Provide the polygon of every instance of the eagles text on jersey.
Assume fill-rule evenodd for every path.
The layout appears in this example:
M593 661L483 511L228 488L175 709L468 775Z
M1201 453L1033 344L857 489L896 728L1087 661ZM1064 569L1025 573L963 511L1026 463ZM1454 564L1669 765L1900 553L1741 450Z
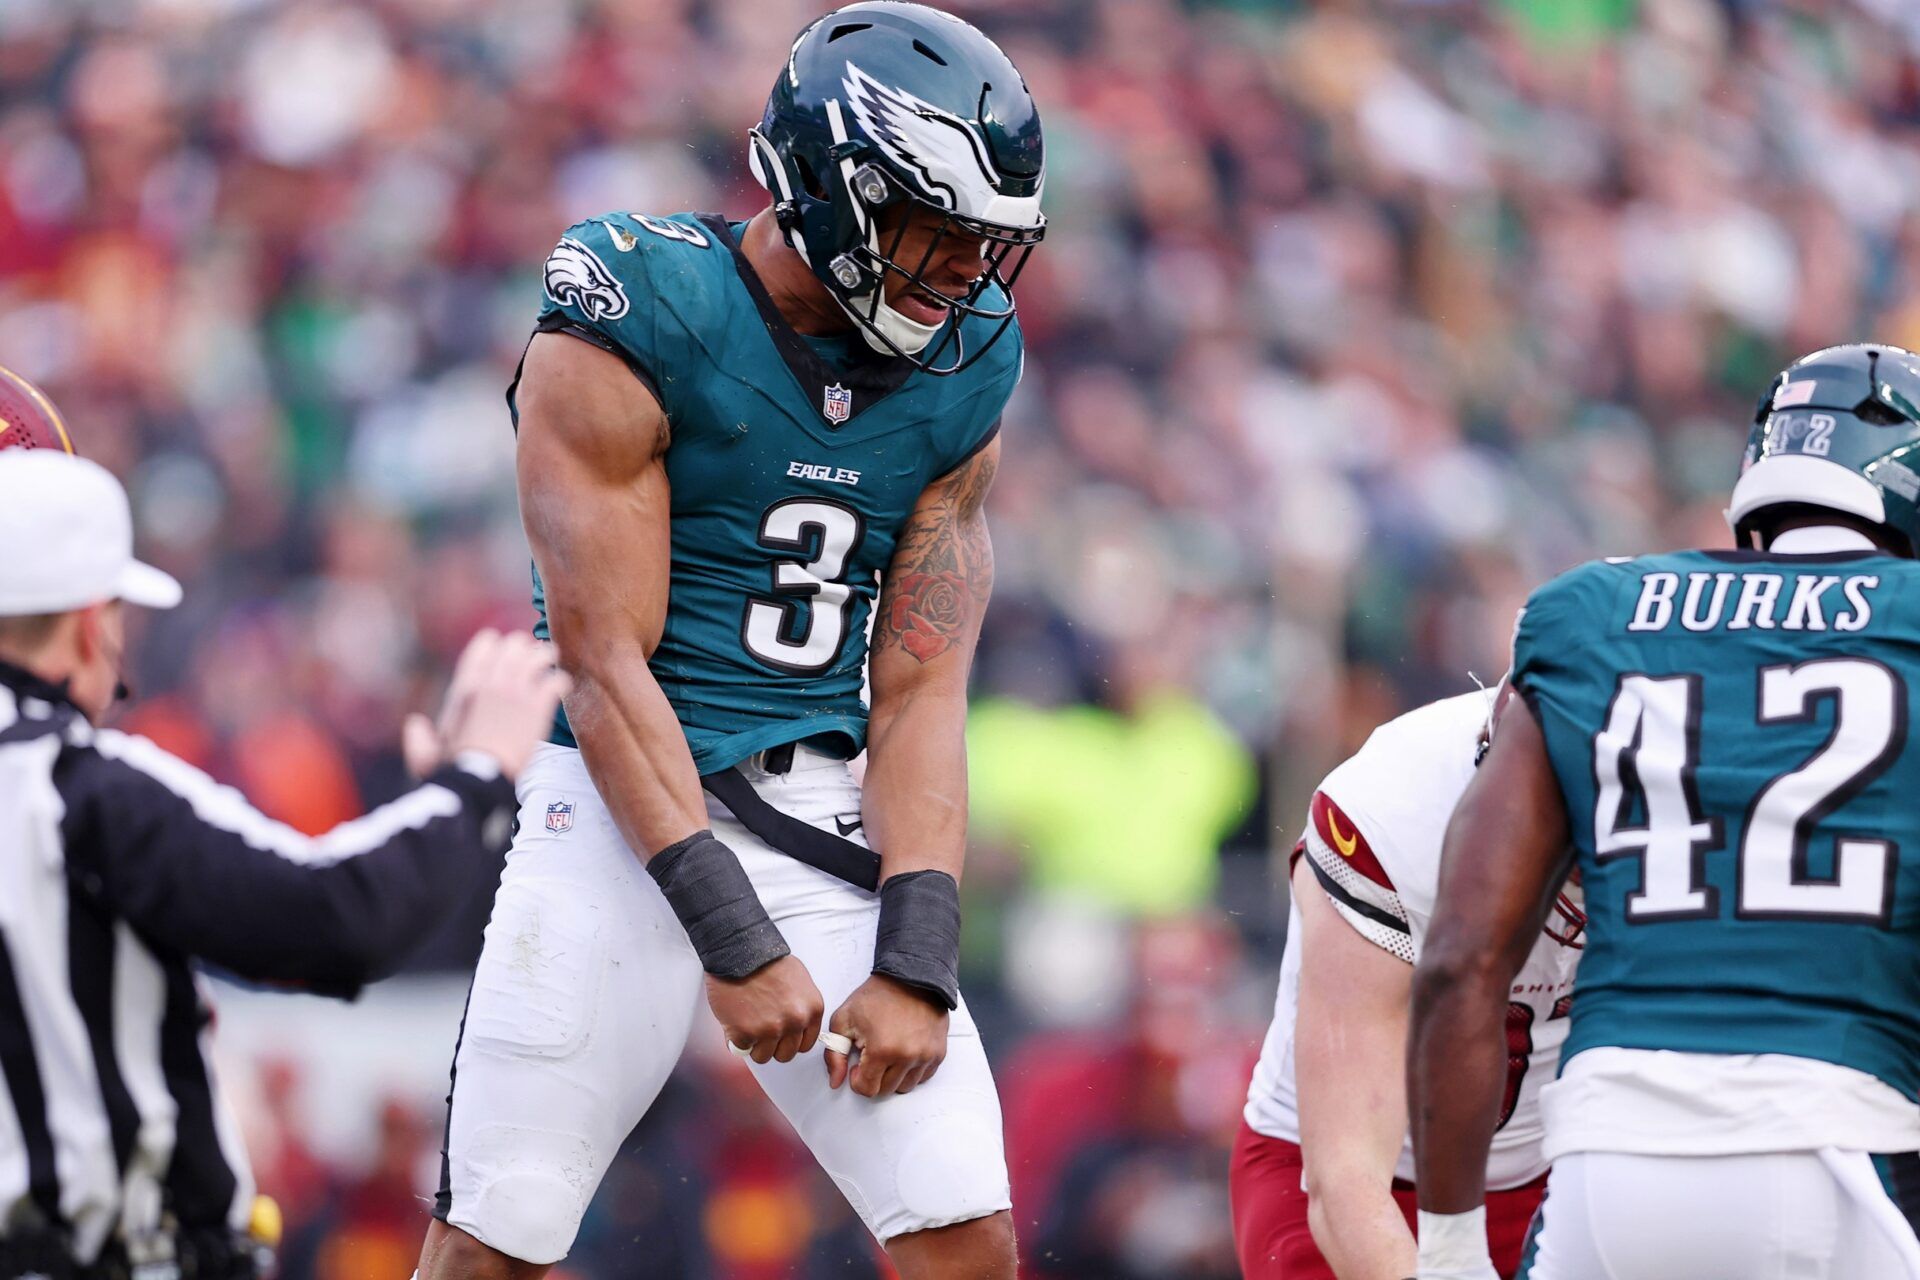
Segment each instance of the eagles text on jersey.
M811 739L851 756L864 746L866 709L861 697L868 619L899 532L928 484L958 467L991 440L1021 367L1018 329L958 374L935 378L902 359L878 356L861 340L800 335L781 316L738 245L742 227L711 215L614 212L578 223L561 238L542 271L546 301L537 328L590 341L619 356L656 395L672 427L666 464L671 490L672 573L665 631L651 668L679 716L700 772L709 774L783 742ZM562 715L554 740L573 742ZM544 636L544 590L535 576ZM966 327L992 324L969 316Z

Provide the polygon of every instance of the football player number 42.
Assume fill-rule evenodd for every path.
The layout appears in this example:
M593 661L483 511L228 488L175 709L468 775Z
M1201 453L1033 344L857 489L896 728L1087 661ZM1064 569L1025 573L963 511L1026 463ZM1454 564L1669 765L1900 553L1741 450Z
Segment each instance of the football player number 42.
M782 671L814 675L830 669L839 658L851 620L852 589L843 578L865 531L860 513L840 503L815 498L793 498L774 503L764 512L758 533L759 546L775 553L770 596L748 599L742 622L742 641L751 656Z
M1814 876L1809 867L1812 829L1886 771L1905 745L1907 704L1904 683L1891 669L1867 659L1837 658L1761 668L1757 678L1756 725L1750 736L1723 749L1748 753L1760 751L1769 725L1812 722L1823 699L1833 701L1833 726L1827 741L1799 766L1769 780L1748 809L1738 852L1735 917L1883 922L1889 918L1895 851L1887 840L1838 834L1832 875ZM1598 861L1637 856L1643 864L1641 888L1627 897L1626 916L1632 923L1712 917L1719 913L1718 891L1704 880L1704 858L1723 844L1719 821L1701 816L1694 778L1701 765L1701 680L1697 675L1623 676L1594 745L1596 779L1595 848ZM1637 799L1641 825L1629 825Z

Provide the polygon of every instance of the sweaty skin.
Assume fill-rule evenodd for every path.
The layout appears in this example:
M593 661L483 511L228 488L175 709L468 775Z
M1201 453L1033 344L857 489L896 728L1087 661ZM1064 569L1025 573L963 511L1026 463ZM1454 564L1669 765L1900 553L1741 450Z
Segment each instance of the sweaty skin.
M703 797L682 729L646 663L664 628L669 560L668 424L657 402L617 358L565 335L540 335L529 348L518 397L521 413L519 469L522 514L548 594L549 620L560 662L575 683L566 710L590 773L630 846L648 856L708 824ZM863 820L883 854L883 877L933 866L959 876L965 837L965 681L991 584L991 556L982 507L999 455L997 441L923 494L900 540L882 590L881 613L901 621L876 624L871 665L873 696ZM851 1086L870 1098L913 1086L931 1075L944 1057L948 1014L908 988L878 975L859 987L835 1014L834 1025L862 1048ZM789 956L737 983L708 979L708 999L732 1041L753 1044L755 1060L789 1059L816 1040L823 1002L800 960ZM1017 1248L1010 1214L1002 1213L894 1237L884 1246L903 1280L1013 1280ZM429 1224L419 1273L428 1280L540 1280L551 1268L509 1258L437 1218ZM830 1082L839 1086L849 1075L842 1055L826 1054ZM958 588L963 603L948 612L935 586Z
M1523 697L1505 697L1488 753L1455 809L1445 836L1436 908L1414 979L1407 1083L1420 1209L1444 1215L1469 1211L1484 1203L1487 1155L1497 1123L1506 1069L1505 1017L1510 985L1538 937L1572 864L1567 814L1538 723Z
M985 239L947 225L947 218L938 212L915 205L888 209L879 216L879 245L898 266L886 270L884 285L889 306L922 324L939 324L946 312L941 299L963 297L979 274L986 247ZM925 288L908 288L910 279L917 275L923 279Z
M616 357L566 335L542 334L529 346L517 398L520 411L517 469L523 521L547 592L549 625L561 666L575 681L565 708L589 772L628 844L645 858L709 825L703 793L681 726L647 663L664 630L670 563L667 419L653 395ZM707 998L729 1041L749 1051L756 1062L787 1061L813 1047L825 1005L802 961L787 955L739 981L707 976Z
M965 753L966 681L992 584L993 560L983 506L1001 455L997 438L953 472L928 485L903 529L883 582L870 648L871 700L863 810L865 829L882 858L882 880L914 870L940 869L960 879L965 849L966 791ZM850 1071L845 1055L825 1053L830 1086L848 1084L865 1097L908 1091L934 1074L945 1055L949 1015L911 988L877 974L862 984L834 1014L828 1027L851 1037L860 1052ZM740 238L743 251L786 320L802 333L822 334L850 331L854 324L783 238L769 209L752 217ZM919 209L885 214L882 225L889 235L905 217L900 261L926 264L925 275L940 290L959 297L981 269L981 241L952 233L934 242L944 217ZM903 280L889 273L889 300L900 306Z
M856 324L787 244L769 208L755 215L742 231L741 246L784 318L800 333L818 336L852 332ZM895 260L903 267L917 269L929 287L948 298L963 297L982 271L985 241L950 228L941 234L947 218L926 208L896 206L880 215L881 247L893 249L895 233L900 232ZM883 286L888 303L919 323L937 323L945 312L920 292L907 289L908 279L899 269L887 270Z
M547 592L549 622L561 663L575 683L566 711L590 773L629 844L646 856L708 825L704 800L683 731L646 663L664 629L670 562L670 495L664 461L670 427L657 401L617 358L566 335L539 335L529 348L520 386L519 478L523 516ZM960 875L965 840L965 683L991 585L992 561L982 506L1000 455L997 440L921 495L885 575L871 653L872 702L862 819L883 859L883 878L928 867ZM876 975L855 991L834 1015L833 1025L861 1048L852 1072L841 1054L825 1054L830 1082L876 1098L913 1087L932 1075L945 1055L949 1015L910 988ZM755 1061L787 1060L815 1043L824 1006L801 961L789 956L736 983L708 978L708 998L731 1041L751 1045ZM904 1280L1013 1280L1017 1258L1011 1213L895 1236L884 1247ZM741 247L787 322L804 334L842 333L854 325L778 233L769 209L749 221ZM420 1273L429 1280L537 1280L550 1269L507 1258L437 1219L429 1224ZM951 236L928 276L944 289L979 272L980 245Z
M1406 1056L1411 965L1364 938L1338 914L1303 858L1293 874L1293 892L1302 930L1295 1042L1295 1075L1304 1177L1309 1197L1309 1222L1314 1241L1337 1275L1358 1280L1400 1280L1414 1271L1416 1241L1390 1191L1407 1129L1407 1098L1400 1066Z
M965 855L967 804L965 739L968 673L991 591L994 559L983 506L999 462L1000 444L997 438L960 467L928 487L915 506L884 576L870 652L869 764L863 787L863 821L874 846L881 853L883 881L897 874L935 868L960 879ZM829 1028L850 1036L861 1053L850 1074L853 1090L869 1097L908 1091L935 1073L945 1056L949 1014L920 994L884 975L873 975L835 1012ZM846 1058L827 1053L830 1084L837 1088L848 1078Z

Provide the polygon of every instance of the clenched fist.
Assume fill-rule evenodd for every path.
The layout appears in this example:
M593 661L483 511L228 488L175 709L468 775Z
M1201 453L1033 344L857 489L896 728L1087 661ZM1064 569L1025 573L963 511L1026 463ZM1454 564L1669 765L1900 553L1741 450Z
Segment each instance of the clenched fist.
M818 1039L825 1003L803 962L790 954L765 965L741 980L706 975L708 1001L728 1041L760 1065L773 1060L784 1063L811 1049Z
M869 977L834 1014L829 1029L850 1038L858 1060L850 1065L848 1056L829 1049L825 1055L831 1089L850 1081L853 1091L868 1098L907 1093L933 1076L945 1058L950 1015L914 989L880 973Z

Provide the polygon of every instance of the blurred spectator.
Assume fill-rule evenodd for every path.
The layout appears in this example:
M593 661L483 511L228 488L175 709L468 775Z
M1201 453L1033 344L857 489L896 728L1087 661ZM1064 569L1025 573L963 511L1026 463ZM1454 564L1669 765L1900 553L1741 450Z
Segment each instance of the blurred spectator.
M1232 934L1212 919L1197 917L1145 926L1134 959L1133 1002L1118 1037L1080 1033L1036 1037L1002 1066L1015 1205L1029 1266L1040 1276L1068 1280L1151 1280L1155 1277L1226 1280L1237 1273L1227 1212L1226 1161L1251 1056L1227 1003L1241 959Z
M326 1207L333 1173L308 1144L298 1112L302 1073L298 1062L276 1057L260 1063L257 1072L258 1107L246 1134L259 1189L282 1206L283 1264L297 1274L310 1274L310 1251L318 1232L315 1224Z
M1860 337L1920 344L1920 18L1899 0L955 0L1021 64L1047 122L1050 232L1018 289L1030 357L992 506L1001 581L979 659L975 768L984 844L968 877L968 983L1009 1088L1133 1043L1129 917L1186 913L1216 895L1219 846L1253 805L1252 851L1285 847L1310 784L1380 718L1503 670L1514 611L1533 583L1585 557L1725 540L1716 516L1761 381L1792 353ZM383 727L431 686L473 627L532 621L502 394L537 308L540 262L564 226L599 209L752 211L742 140L811 0L0 0L0 361L40 381L69 411L81 449L129 479L149 556L187 582L189 605L140 644L141 729L269 800L279 817L310 829L401 784ZM618 1231L657 1238L676 1275L841 1274L866 1243L829 1227L832 1188L775 1169L659 1173L672 1141L652 1134L607 1185L603 1238L583 1238L577 1275L645 1275L650 1254L613 1251ZM1193 1127L1121 1120L1111 1150L1022 1195L1022 1230L1068 1251L1175 1231L1185 1190L1220 1169ZM1113 1275L1204 1275L1204 1231L1193 1255L1105 1257ZM692 1089L662 1123L717 1124L726 1100ZM431 954L452 967L471 957L479 922L459 921ZM287 1155L289 1219L300 1219L318 1184ZM1240 887L1233 917L1271 943L1269 914ZM1234 957L1242 988L1272 983L1272 955ZM713 1212L753 1225L710 1237Z
M1114 709L1082 705L1042 708L1011 699L984 699L975 706L969 721L969 777L975 840L1006 840L1017 846L1034 890L1082 905L1096 904L1130 915L1183 914L1211 901L1221 841L1239 825L1257 784L1251 756L1229 728L1198 699L1160 671L1163 650L1155 643L1127 648L1107 687Z
M423 1171L435 1164L434 1132L404 1099L390 1098L382 1105L378 1135L368 1169L334 1189L325 1240L314 1263L315 1280L356 1280L371 1276L396 1276L411 1269L419 1250L419 1206L414 1193Z

